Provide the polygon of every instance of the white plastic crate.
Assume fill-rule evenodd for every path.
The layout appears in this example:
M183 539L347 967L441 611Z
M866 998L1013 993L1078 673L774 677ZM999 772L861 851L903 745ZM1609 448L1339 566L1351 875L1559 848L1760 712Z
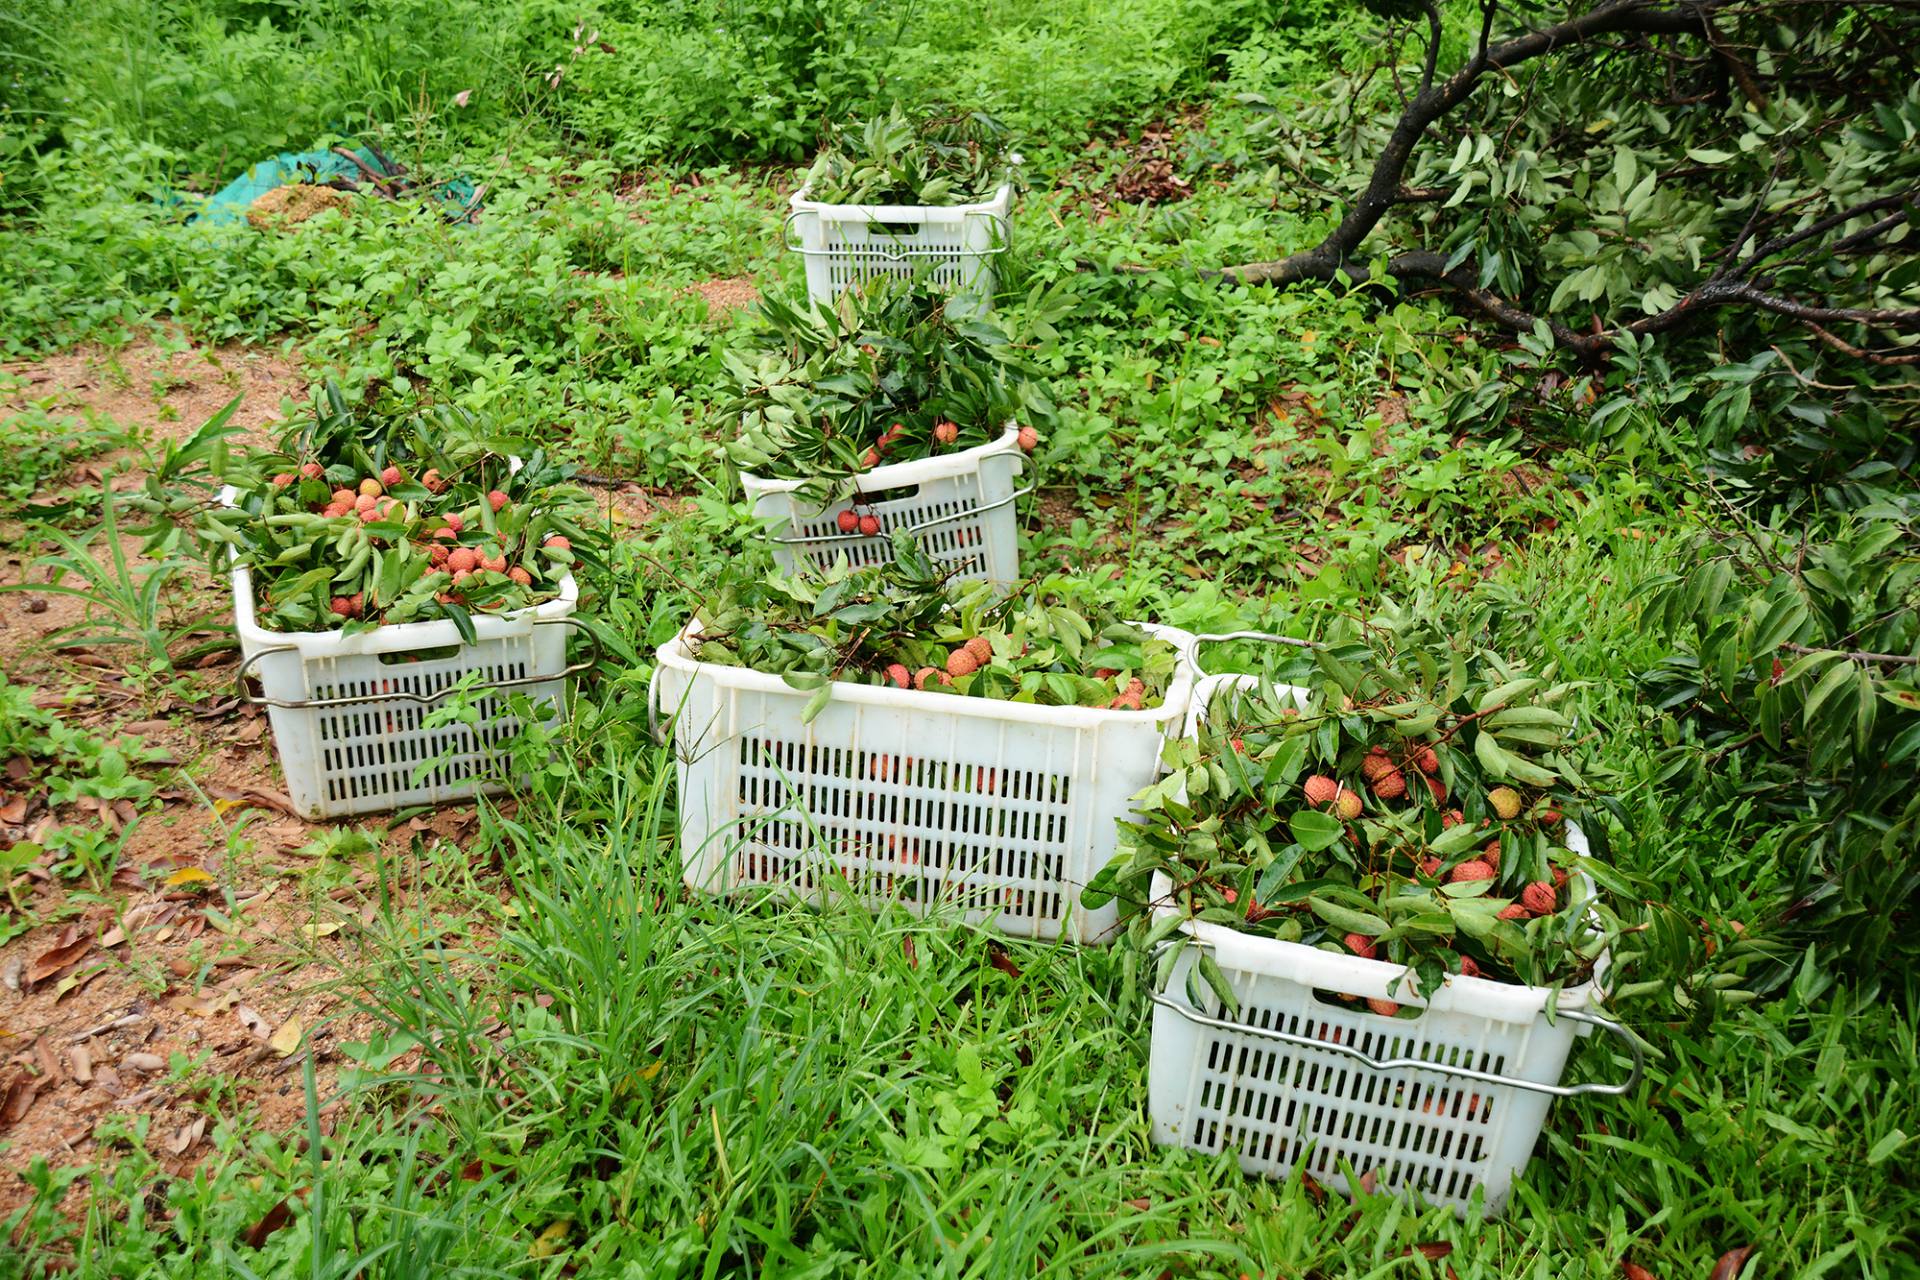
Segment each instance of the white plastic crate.
M1010 243L1012 184L1007 182L987 201L947 206L848 205L811 200L806 185L792 196L786 226L786 248L804 256L809 300L830 303L846 290L880 276L909 277L925 272L932 283L985 304L991 301L996 286L993 259Z
M803 482L742 474L742 485L757 517L771 522L775 563L785 573L802 566L825 567L843 553L855 568L894 560L891 535L896 528L908 528L931 559L953 571L954 578L1012 582L1019 577L1016 500L1032 489L1015 487L1027 464L1018 444L1019 427L1010 425L996 441L961 452L876 467L855 477L857 493L854 499L816 508L797 496ZM876 535L843 534L836 523L839 513L850 508L876 516L881 526Z
M897 901L923 914L937 903L952 904L969 922L991 922L1013 936L1104 942L1118 920L1114 905L1091 911L1080 903L1081 890L1114 853L1117 820L1129 812L1129 799L1153 780L1162 744L1186 713L1191 678L1181 664L1160 707L1139 712L1035 705L837 682L830 700L810 725L800 719L809 696L770 674L696 661L688 645L693 626L659 649L650 697L674 717L683 877L694 888L715 893L768 885L815 903L842 891L871 906ZM1148 628L1179 645L1185 633Z
M592 664L567 665L566 643L578 592L571 574L562 579L556 599L507 616L473 615L476 642L466 644L450 619L398 624L350 635L335 631L282 633L257 625L250 571L242 566L232 574L236 624L243 660L237 677L243 698L267 706L289 798L302 817L320 819L462 800L502 789L498 744L520 731L521 719L505 712L505 695L493 692L479 702L480 722L424 727L433 710L468 673L478 672L491 689L517 691L564 714L564 678ZM260 679L260 697L246 691L249 674ZM420 777L420 765L436 762Z
M1297 1165L1322 1185L1345 1187L1343 1163L1357 1179L1372 1173L1381 1189L1406 1188L1464 1214L1477 1189L1489 1214L1500 1214L1535 1145L1553 1097L1625 1094L1643 1072L1640 1045L1623 1027L1588 1011L1598 993L1595 981L1560 991L1551 1025L1545 1013L1552 990L1455 975L1428 999L1417 1019L1389 1017L1333 999L1334 995L1382 998L1420 1008L1413 975L1402 966L1246 934L1218 924L1188 921L1179 927L1191 939L1162 990L1154 990L1148 1107L1156 1142L1213 1153L1232 1152L1247 1173L1287 1177ZM1634 1065L1624 1084L1559 1084L1573 1042L1597 1027L1622 1039ZM1199 1008L1187 996L1198 947L1209 949L1239 1001L1237 1012L1221 1011L1203 979L1192 985L1207 995ZM1251 685L1251 676L1202 679L1195 692L1189 730L1220 683ZM1157 874L1151 891L1156 918L1176 912L1171 882ZM1567 847L1584 855L1587 841L1570 825Z

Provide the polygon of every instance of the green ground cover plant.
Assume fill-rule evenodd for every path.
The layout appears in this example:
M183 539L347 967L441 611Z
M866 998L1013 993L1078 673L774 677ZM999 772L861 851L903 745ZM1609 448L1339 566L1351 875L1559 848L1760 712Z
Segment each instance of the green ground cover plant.
M514 748L522 782L456 841L319 830L308 886L341 945L307 972L348 1004L336 1055L268 1078L300 1102L294 1126L267 1124L187 1055L146 1085L204 1109L208 1144L182 1163L137 1107L109 1107L91 1141L8 1174L0 1280L55 1276L1656 1276L1909 1276L1920 1272L1920 1056L1913 946L1920 657L1913 345L1889 322L1743 306L1659 321L1708 276L1830 311L1914 311L1912 22L1899 5L1620 3L1712 25L1566 41L1493 74L1427 127L1378 216L1335 263L1269 289L1216 274L1322 246L1356 206L1399 113L1474 60L1480 6L1204 0L885 8L856 1L338 4L27 2L0 18L0 349L10 360L165 341L286 347L343 423L485 423L486 453L592 486L572 565L604 657L573 685L566 725L538 725ZM1647 1081L1626 1098L1560 1101L1500 1220L1273 1180L1149 1140L1144 950L1033 945L931 914L704 897L681 888L673 757L646 718L655 651L697 616L721 634L700 656L783 670L804 686L933 670L932 690L1109 707L1139 673L1143 708L1164 689L1171 655L1116 623L1282 632L1367 671L1395 601L1439 653L1467 635L1479 694L1527 677L1569 690L1519 736L1461 731L1431 775L1390 723L1344 713L1308 727L1229 716L1176 756L1189 794L1155 793L1145 827L1238 798L1219 857L1184 843L1120 867L1207 870L1187 891L1202 915L1338 947L1356 932L1430 982L1460 954L1505 977L1576 980L1584 957L1555 869L1592 876L1615 961L1607 1003L1649 1046ZM224 620L187 607L195 522L226 472L322 521L336 489L299 475L309 450L242 448L218 424L130 460L158 490L102 484L42 507L70 465L129 439L8 377L0 539L33 596L51 572L95 604L66 646L133 658L125 707L88 692L100 669L40 665L0 686L0 796L59 792L59 837L0 842L0 947L118 901L119 836L73 817L86 798L153 808L211 762L160 759L111 735L112 716L225 714ZM899 322L805 313L799 260L778 250L791 181L840 122L962 101L1004 122L1027 177L991 320L955 320L913 290L875 296ZM906 547L889 569L778 579L736 473L856 475L898 420L887 461L987 443L1005 418L1034 423L1041 491L1021 502L1022 603L937 589ZM487 189L476 225L374 198L283 233L194 222L195 200L266 154L368 136L429 181L464 174ZM1210 649L1211 667L1309 687L1321 713L1355 690L1309 656L1250 644ZM1494 12L1489 47L1594 5ZM1333 915L1267 912L1312 879L1340 882ZM325 480L387 483L384 436ZM1621 1079L1610 1049L1582 1043L1568 1080ZM1453 902L1501 903L1484 942L1456 923ZM1423 691L1436 683L1404 646L1378 670ZM1488 853L1479 820L1504 832L1492 880L1451 878ZM1498 920L1538 883L1555 884L1554 911ZM731 310L717 286L746 279L761 306ZM1408 792L1379 799L1378 745ZM1595 854L1559 857L1573 816Z

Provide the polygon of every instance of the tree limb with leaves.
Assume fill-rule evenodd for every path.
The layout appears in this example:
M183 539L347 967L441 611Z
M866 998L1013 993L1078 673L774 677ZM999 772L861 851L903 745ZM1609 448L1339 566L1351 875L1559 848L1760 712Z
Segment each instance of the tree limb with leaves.
M1540 333L1587 362L1606 356L1625 339L1660 335L1733 310L1798 324L1832 350L1881 366L1920 362L1920 267L1913 228L1920 219L1920 93L1915 90L1920 11L1906 4L1848 6L1780 0L1609 0L1572 6L1547 22L1523 6L1483 0L1456 70L1441 74L1450 38L1437 0L1380 0L1373 6L1422 42L1418 87L1400 95L1397 117L1375 81L1354 77L1353 113L1378 117L1362 136L1372 156L1331 157L1315 133L1326 117L1274 108L1277 159L1307 188L1345 192L1337 220L1317 244L1275 259L1226 267L1221 274L1249 285L1392 279L1441 289L1498 328Z

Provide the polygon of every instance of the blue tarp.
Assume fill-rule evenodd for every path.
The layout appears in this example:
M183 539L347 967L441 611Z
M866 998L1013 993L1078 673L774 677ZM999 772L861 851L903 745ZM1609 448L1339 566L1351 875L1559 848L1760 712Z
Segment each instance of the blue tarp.
M395 179L394 192L411 185L400 175L404 172L373 148L359 147L350 149L361 165L334 151L322 150L282 154L257 163L205 201L196 218L215 224L242 220L255 200L268 192L289 184L332 185L345 181L363 189L378 188L369 174ZM456 178L419 191L440 204L450 219L464 218L471 212L477 191L470 180Z

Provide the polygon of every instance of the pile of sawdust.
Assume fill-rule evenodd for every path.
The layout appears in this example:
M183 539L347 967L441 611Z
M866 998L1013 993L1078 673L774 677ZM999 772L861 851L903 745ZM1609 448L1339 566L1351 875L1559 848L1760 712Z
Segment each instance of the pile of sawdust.
M252 225L263 230L296 225L328 209L338 209L344 214L348 209L351 198L348 193L328 187L308 184L290 184L273 189L255 199L249 207L247 218Z

